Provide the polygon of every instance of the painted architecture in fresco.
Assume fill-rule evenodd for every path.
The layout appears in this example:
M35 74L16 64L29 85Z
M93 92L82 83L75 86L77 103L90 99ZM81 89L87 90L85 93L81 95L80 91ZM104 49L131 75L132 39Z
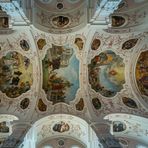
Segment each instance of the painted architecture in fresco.
M20 53L16 52L10 52L5 55L7 56L2 57L0 60L0 90L8 96L8 97L13 98L20 96L23 92L24 93L31 89L30 88L33 82L33 75L32 77L33 69L32 64L31 64L29 59L26 57L21 55Z
M119 92L123 87L124 82L125 84L124 71L125 66L122 59L122 58L115 54L113 51L108 50L106 51L101 53L93 58L88 66L89 78L89 82L91 86L91 88L98 92L103 96L107 97L111 97L115 96L117 92Z
M73 49L68 46L59 46L53 45L51 46L53 47L48 50L46 55L42 62L43 70L43 90L44 88L46 95L47 93L47 98L48 100L53 102L53 104L60 102L69 103L69 101L71 101L75 99L75 96L77 91L79 87L79 62L74 54L74 53Z
M137 83L139 90L140 91L142 95L144 95L148 96L148 50L146 51L141 53L138 59L136 67L136 77Z

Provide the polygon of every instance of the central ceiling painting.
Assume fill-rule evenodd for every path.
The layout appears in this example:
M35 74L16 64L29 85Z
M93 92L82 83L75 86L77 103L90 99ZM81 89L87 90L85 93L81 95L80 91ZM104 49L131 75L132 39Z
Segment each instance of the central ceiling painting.
M89 78L89 82L91 86L91 88L100 93L102 96L107 97L111 97L115 96L117 92L119 92L123 87L124 82L125 84L124 72L125 64L124 66L123 60L120 56L116 55L113 51L109 50L107 50L94 57L91 61L91 62L88 66Z
M42 62L43 70L43 88L47 96L47 100L52 101L53 105L54 104L62 102L69 104L69 102L75 99L75 96L77 91L79 87L79 62L74 53L74 51L71 47L67 46L69 45L61 46L52 45L52 48L48 49L46 54L45 57Z

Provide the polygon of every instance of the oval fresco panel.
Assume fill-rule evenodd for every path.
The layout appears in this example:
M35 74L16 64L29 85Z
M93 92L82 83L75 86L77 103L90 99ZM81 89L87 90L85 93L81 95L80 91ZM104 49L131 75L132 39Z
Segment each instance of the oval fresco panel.
M20 45L23 50L27 51L31 48L30 47L27 41L23 39L20 41Z
M137 44L138 40L137 37L136 39L132 39L128 40L127 41L123 43L122 48L123 50L127 50L132 48Z
M94 39L91 44L91 48L92 50L96 50L100 47L101 41L98 39Z
M125 105L131 108L135 108L135 109L139 107L137 106L136 102L132 99L127 97L123 97L122 100Z
M53 45L52 48L51 48L48 50L46 55L42 62L43 72L43 88L45 92L47 95L47 99L55 104L60 102L69 103L69 101L71 101L75 99L75 96L77 91L79 87L79 62L76 57L74 53L73 49L68 46L59 46Z
M44 112L47 110L47 105L41 100L43 99L39 99L38 103L38 107L39 111Z
M125 22L125 19L121 16L112 16L112 27L118 27L122 26Z
M83 110L84 106L84 102L83 98L80 98L79 102L75 105L76 109L76 110L81 111Z
M5 56L0 59L0 90L8 96L8 97L13 98L17 97L26 92L29 90L33 82L33 75L32 77L33 69L32 64L31 64L29 59L26 57L21 55L20 53L16 52L10 52Z
M53 131L61 133L68 131L69 131L70 127L71 126L67 125L69 124L63 121L61 121L55 124L54 125L52 129L53 129Z
M5 120L4 122L0 122L0 133L9 133L9 128L6 123Z
M37 45L39 50L42 50L43 48L46 44L46 40L41 38L39 40L38 38Z
M57 8L59 9L63 9L64 7L63 3L59 2L61 3L57 3Z
M69 18L65 16L57 16L53 18L52 21L52 22L55 27L62 28L68 25L69 23Z
M101 108L101 103L99 99L97 98L93 98L92 101L92 103L95 109L98 110Z
M126 124L120 121L114 121L113 124L113 132L121 132L126 130Z
M125 84L124 70L125 66L123 62L123 60L120 56L116 55L113 51L108 50L106 51L101 53L93 58L88 66L89 80L89 82L92 88L93 89L97 92L106 97L111 97L115 96L117 92L119 92L123 87L124 82Z
M30 102L29 98L24 98L20 103L20 108L24 109L28 108Z
M76 38L75 41L75 45L80 49L78 50L82 50L84 45L84 43L82 39L80 38Z
M136 79L139 90L140 91L142 95L148 96L148 50L146 51L141 53L138 59L136 66Z

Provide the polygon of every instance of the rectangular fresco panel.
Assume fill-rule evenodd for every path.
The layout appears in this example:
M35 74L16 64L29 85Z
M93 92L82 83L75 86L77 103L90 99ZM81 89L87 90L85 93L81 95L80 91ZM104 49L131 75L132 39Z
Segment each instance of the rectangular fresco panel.
M75 96L77 91L79 87L79 62L74 53L74 50L68 46L60 46L52 45L52 49L51 47L47 52L45 57L42 62L43 70L43 88L44 90L47 95L47 99L55 104L60 102L69 103L69 101L71 101L75 99Z

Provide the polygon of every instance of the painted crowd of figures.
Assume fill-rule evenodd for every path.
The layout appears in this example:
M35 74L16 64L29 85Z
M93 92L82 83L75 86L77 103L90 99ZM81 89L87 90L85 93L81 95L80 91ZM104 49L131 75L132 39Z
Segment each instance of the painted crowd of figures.
M0 60L0 90L4 93L9 97L14 98L19 96L23 93L27 92L30 88L32 84L33 79L32 76L32 65L27 57L21 55L20 53L16 52L10 52L5 55L7 56L2 57Z
M68 131L69 131L70 127L71 126L67 125L69 124L63 121L62 121L58 123L56 123L53 127L53 131L55 131L61 133Z

